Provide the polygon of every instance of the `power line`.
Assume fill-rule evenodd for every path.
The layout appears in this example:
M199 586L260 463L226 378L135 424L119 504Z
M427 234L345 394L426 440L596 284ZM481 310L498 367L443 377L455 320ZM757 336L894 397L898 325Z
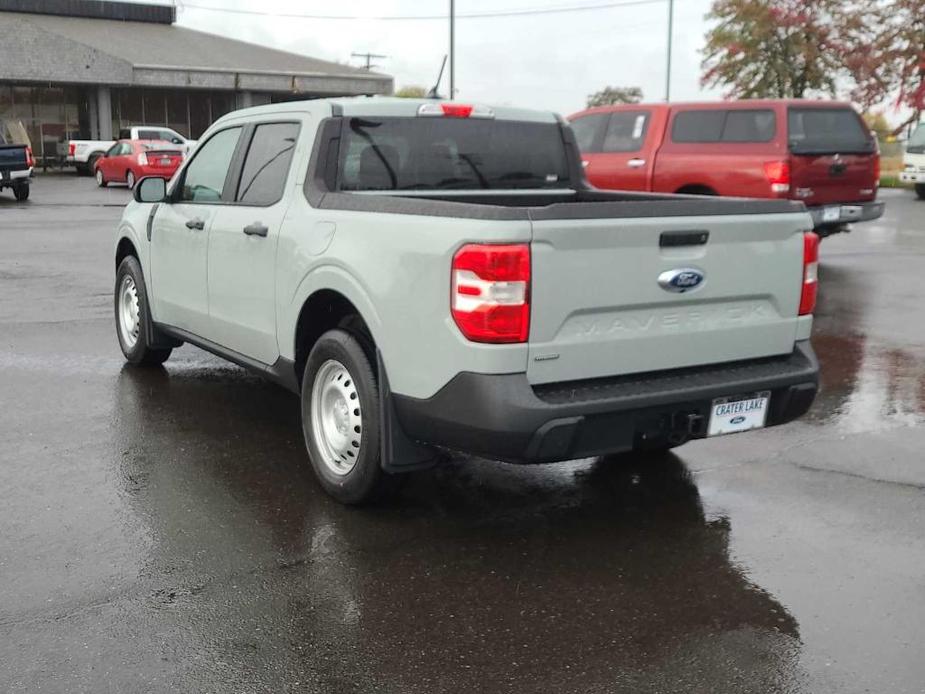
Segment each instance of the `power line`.
M350 15L324 15L276 12L230 8L211 7L188 2L184 0L181 5L187 9L195 9L234 14L271 17L322 20L408 21L431 20L448 20L448 14L428 15L394 15L372 16ZM493 11L489 12L457 13L456 19L475 19L512 17L532 15L542 15L601 10L615 8L663 3L668 0L624 0L617 2L606 2L593 4L529 9Z

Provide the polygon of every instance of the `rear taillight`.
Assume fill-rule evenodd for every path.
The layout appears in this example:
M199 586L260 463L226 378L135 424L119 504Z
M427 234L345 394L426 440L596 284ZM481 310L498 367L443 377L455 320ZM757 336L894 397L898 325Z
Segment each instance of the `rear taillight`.
M790 192L791 178L790 162L786 161L773 161L764 164L764 171L767 179L770 184L772 192L776 194L784 194Z
M32 149L28 144L25 149L26 153L27 166L30 168L34 168L35 164L35 161Z
M137 162L139 166L148 166L148 161L147 154L144 152L140 152L137 157Z
M529 244L495 245L470 244L463 247L454 255L452 266L451 297L451 311L455 322L465 337L473 342L494 343L522 343L528 340L530 312L529 298L531 266Z
M873 154L874 164L874 187L877 187L879 184L881 176L881 164L880 153Z
M70 156L74 156L76 152L76 143L72 141L68 143L68 155Z
M808 315L813 313L816 304L818 289L818 262L819 236L813 232L805 232L804 237L803 270L803 279L799 311L799 315Z

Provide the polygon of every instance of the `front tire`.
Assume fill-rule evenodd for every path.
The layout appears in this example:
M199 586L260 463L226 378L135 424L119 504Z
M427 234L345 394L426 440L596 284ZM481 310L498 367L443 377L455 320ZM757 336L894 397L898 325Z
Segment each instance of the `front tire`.
M380 416L378 379L369 358L357 338L345 330L336 329L325 332L310 351L303 377L301 396L303 433L313 469L321 485L329 495L344 504L361 504L381 498L395 489L399 476L386 473L380 465Z
M155 349L148 346L149 339L148 330L150 323L149 308L141 266L135 256L128 256L121 262L117 271L114 296L114 305L116 330L121 350L129 363L140 366L153 366L160 365L169 358L172 349Z
M915 192L917 196L920 200L925 200L925 184L915 184Z
M101 169L97 167L95 174L96 182L99 188L104 188L107 186L107 182L103 173Z

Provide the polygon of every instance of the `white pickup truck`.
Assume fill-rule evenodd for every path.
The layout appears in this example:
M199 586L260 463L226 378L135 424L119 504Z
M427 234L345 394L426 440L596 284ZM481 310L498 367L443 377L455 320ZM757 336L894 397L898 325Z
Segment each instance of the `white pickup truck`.
M115 143L115 141L71 140L68 144L67 162L75 166L79 174L88 175L94 172L96 163ZM140 140L163 141L179 146L184 155L188 155L197 142L189 140L170 128L155 126L133 126L120 130L118 140Z
M917 127L908 141L903 161L904 167L900 174L901 182L912 184L919 199L925 200L925 120L917 126Z
M694 439L783 424L807 412L817 391L818 365L809 341L816 295L818 239L802 202L601 191L588 187L572 130L552 113L407 99L345 98L286 103L235 111L216 122L168 185L162 178L141 178L114 237L114 314L119 343L128 363L159 367L182 342L197 345L278 382L301 396L301 421L310 460L322 487L343 503L363 502L391 488L402 473L433 463L435 447L460 450L512 462L537 463L636 450L664 450Z

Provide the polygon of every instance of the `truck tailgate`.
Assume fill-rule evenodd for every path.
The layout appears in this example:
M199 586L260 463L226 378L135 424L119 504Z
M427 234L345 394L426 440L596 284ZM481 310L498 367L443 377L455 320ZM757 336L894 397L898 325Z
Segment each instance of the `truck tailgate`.
M0 165L4 168L11 168L16 169L23 168L27 168L26 145L6 145L0 144Z
M737 361L793 352L802 279L803 232L810 226L807 216L801 213L627 219L546 219L533 221L531 312L528 378L533 385ZM688 268L701 272L705 280L696 288L680 293L663 288L658 281L663 274ZM708 232L708 241L703 245L659 246L663 233L675 239L687 232Z

